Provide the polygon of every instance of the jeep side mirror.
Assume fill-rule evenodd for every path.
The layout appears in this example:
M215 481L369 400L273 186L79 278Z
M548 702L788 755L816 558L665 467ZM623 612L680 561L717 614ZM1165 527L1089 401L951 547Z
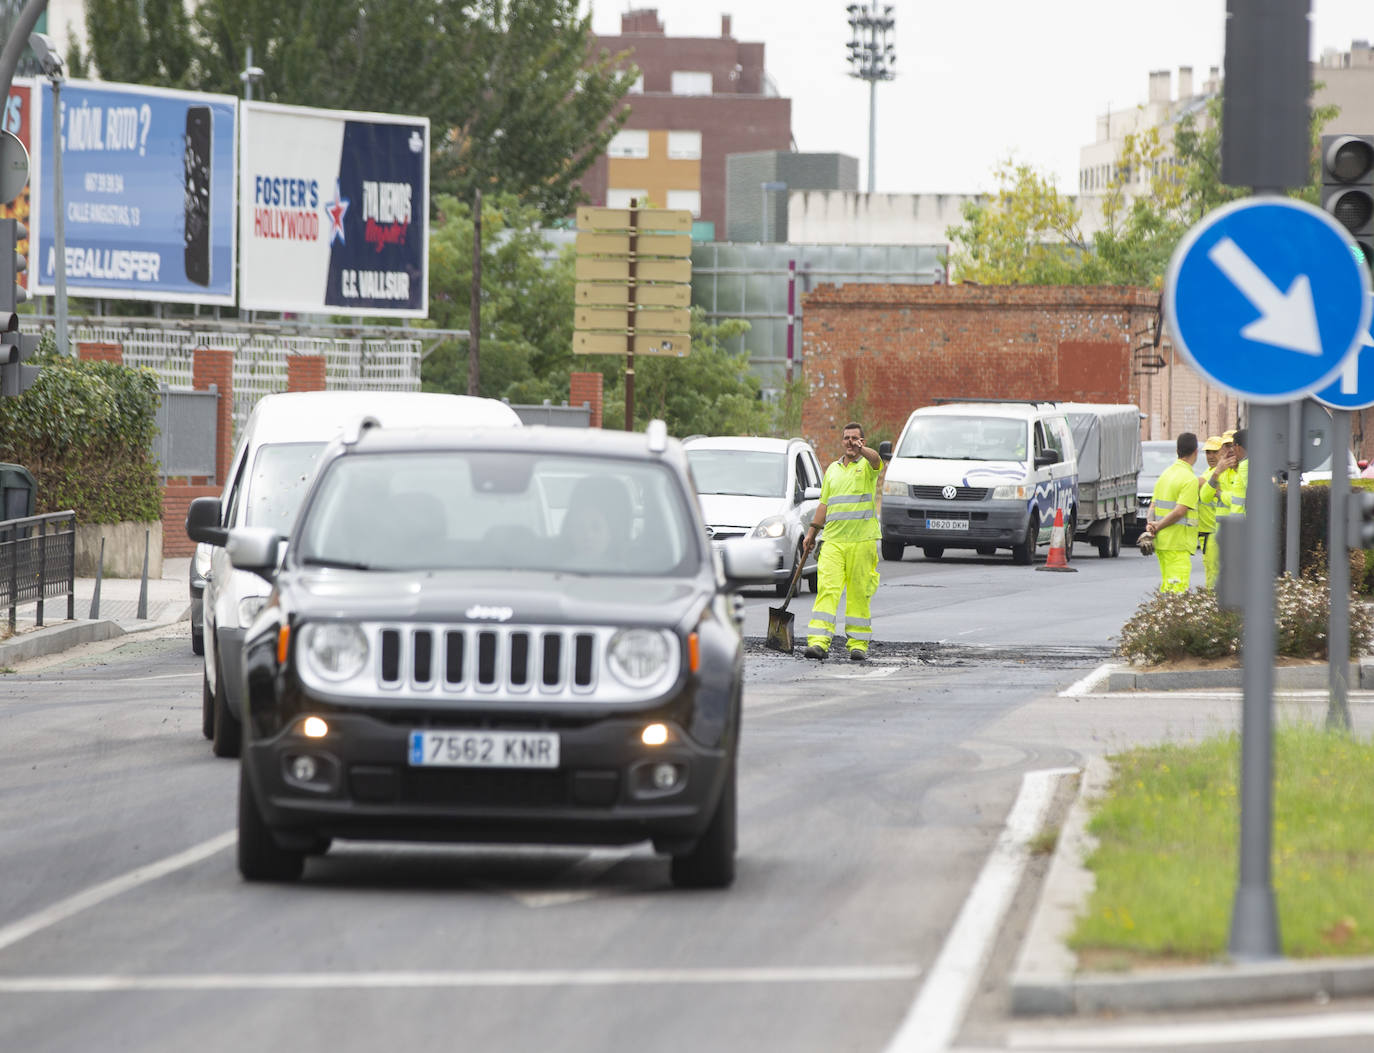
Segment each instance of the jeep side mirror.
M234 568L254 573L270 583L275 580L279 559L282 538L272 528L260 527L242 527L229 532L225 544L226 551Z
M188 537L195 542L218 546L222 546L226 543L228 532L221 524L221 503L219 498L211 497L201 497L193 500L188 509L185 524Z
M892 444L889 440L884 440L879 443L878 452L881 460L888 463L892 458Z

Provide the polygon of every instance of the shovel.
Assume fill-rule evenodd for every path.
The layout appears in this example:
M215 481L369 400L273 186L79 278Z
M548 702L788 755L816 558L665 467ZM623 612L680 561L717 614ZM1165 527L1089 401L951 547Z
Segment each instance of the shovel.
M796 590L805 561L804 555L797 561L783 605L779 608L769 608L768 628L765 644L767 648L790 654L794 651L793 627L794 617L787 609Z

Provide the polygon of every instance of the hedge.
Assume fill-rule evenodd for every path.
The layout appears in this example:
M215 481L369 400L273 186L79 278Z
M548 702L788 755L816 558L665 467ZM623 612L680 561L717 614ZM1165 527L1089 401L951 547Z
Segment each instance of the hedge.
M149 522L161 519L162 489L151 446L157 432L158 378L154 372L106 362L87 362L57 354L49 335L33 363L43 366L32 386L18 397L0 399L0 461L25 465L36 478L36 514L73 509L81 523Z

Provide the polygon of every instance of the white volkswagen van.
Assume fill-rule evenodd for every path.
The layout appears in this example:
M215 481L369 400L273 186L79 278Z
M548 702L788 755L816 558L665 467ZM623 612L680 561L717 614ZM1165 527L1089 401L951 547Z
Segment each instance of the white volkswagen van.
M1054 403L950 400L915 410L909 417L893 449L879 452L889 455L880 514L883 559L900 560L907 545L919 546L927 558L939 559L948 548L972 549L985 556L1009 548L1014 563L1031 564L1038 545L1050 543L1056 510L1062 507L1069 555L1078 501L1076 450L1066 416Z
M266 395L256 403L239 439L221 498L197 498L188 514L188 530L216 523L222 536L228 529L246 526L270 527L283 536L289 535L319 457L327 444L346 428L369 416L385 427L520 427L520 418L508 404L494 399L435 393L317 391ZM213 545L203 593L204 648L202 729L217 756L238 756L241 730L241 650L245 631L266 603L271 588L258 575L233 569L221 539Z

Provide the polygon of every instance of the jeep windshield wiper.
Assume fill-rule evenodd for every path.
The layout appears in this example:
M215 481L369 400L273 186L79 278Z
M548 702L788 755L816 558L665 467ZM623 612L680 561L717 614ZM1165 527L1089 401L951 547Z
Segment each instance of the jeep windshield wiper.
M355 561L341 560L317 557L304 557L301 561L303 565L340 569L347 569L363 571L374 569L371 565Z

